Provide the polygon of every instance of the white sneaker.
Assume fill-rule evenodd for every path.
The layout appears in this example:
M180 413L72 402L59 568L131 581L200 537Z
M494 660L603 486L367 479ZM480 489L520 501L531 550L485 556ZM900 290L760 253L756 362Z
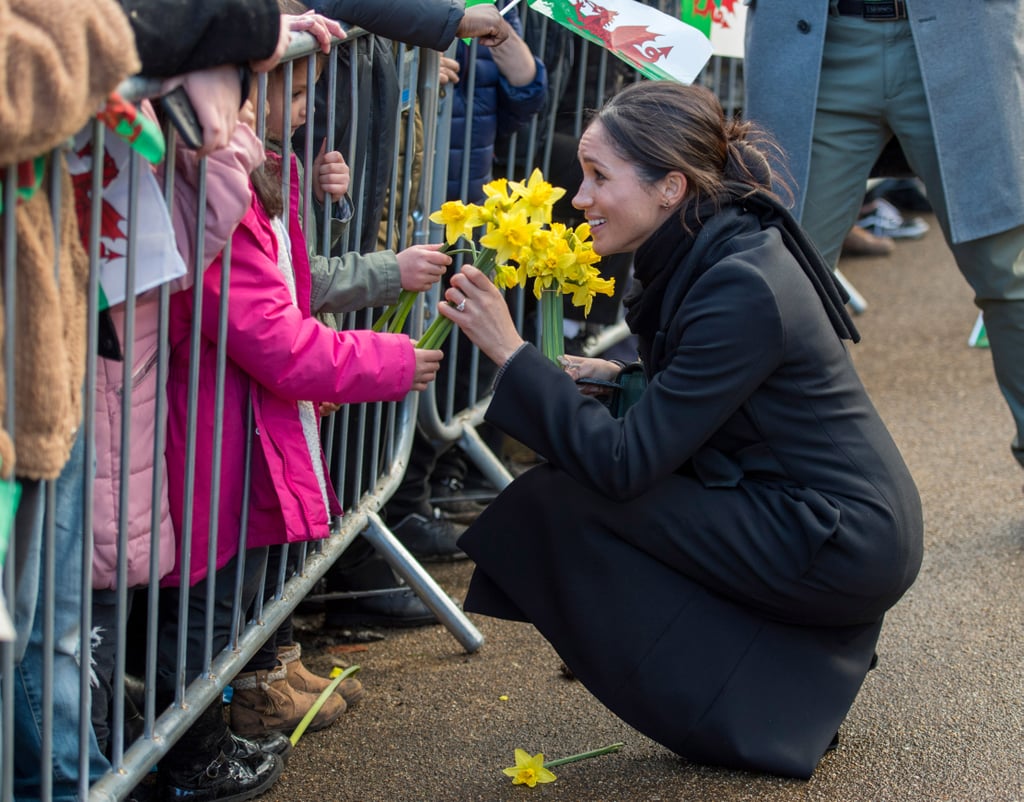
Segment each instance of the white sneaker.
M929 224L920 217L905 219L896 207L884 199L880 198L872 202L870 212L858 220L857 226L866 230L877 237L887 237L895 239L918 239L930 230Z

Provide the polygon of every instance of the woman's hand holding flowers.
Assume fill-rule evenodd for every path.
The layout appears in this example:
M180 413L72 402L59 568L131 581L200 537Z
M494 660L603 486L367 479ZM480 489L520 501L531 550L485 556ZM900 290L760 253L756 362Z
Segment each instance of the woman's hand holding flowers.
M524 342L516 328L503 295L490 277L475 266L466 264L460 272L452 277L451 284L445 293L446 300L440 303L438 309L440 314L455 323L484 354L498 365L504 364Z

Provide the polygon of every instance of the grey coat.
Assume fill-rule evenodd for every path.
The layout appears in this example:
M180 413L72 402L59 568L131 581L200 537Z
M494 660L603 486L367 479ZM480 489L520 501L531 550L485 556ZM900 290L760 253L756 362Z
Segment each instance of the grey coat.
M1024 4L1013 0L990 0L966 3L961 0L906 0L933 123L953 242L963 242L999 233L1024 223L1024 46ZM795 215L801 217L808 174L815 105L828 9L827 0L752 0L746 21L745 114L772 132L787 153L796 196Z

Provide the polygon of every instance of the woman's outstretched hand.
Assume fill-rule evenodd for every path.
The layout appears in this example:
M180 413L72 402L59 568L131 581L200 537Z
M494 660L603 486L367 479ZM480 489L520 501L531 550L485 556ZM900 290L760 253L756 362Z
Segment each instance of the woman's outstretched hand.
M483 353L499 366L504 364L524 342L516 328L503 295L488 276L472 265L465 265L453 278L445 294L446 301L439 303L439 312L458 326Z

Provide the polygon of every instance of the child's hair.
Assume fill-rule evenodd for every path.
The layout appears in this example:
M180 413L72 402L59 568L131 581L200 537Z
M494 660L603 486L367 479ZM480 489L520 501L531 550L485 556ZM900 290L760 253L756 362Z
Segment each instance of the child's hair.
M284 217L284 203L281 182L281 165L280 160L274 158L268 154L267 162L253 170L250 175L256 197L269 217Z
M284 215L283 198L281 183L282 166L279 160L268 157L267 163L252 172L251 176L256 195L264 209L270 217ZM277 0L279 10L282 14L301 15L310 9L298 0ZM322 74L326 56L318 50L315 55L314 81ZM280 64L267 75L268 85L272 81L283 81L284 65ZM288 103L288 98L282 97L281 103ZM310 86L307 91L312 92L314 87ZM301 68L305 69L304 62Z

